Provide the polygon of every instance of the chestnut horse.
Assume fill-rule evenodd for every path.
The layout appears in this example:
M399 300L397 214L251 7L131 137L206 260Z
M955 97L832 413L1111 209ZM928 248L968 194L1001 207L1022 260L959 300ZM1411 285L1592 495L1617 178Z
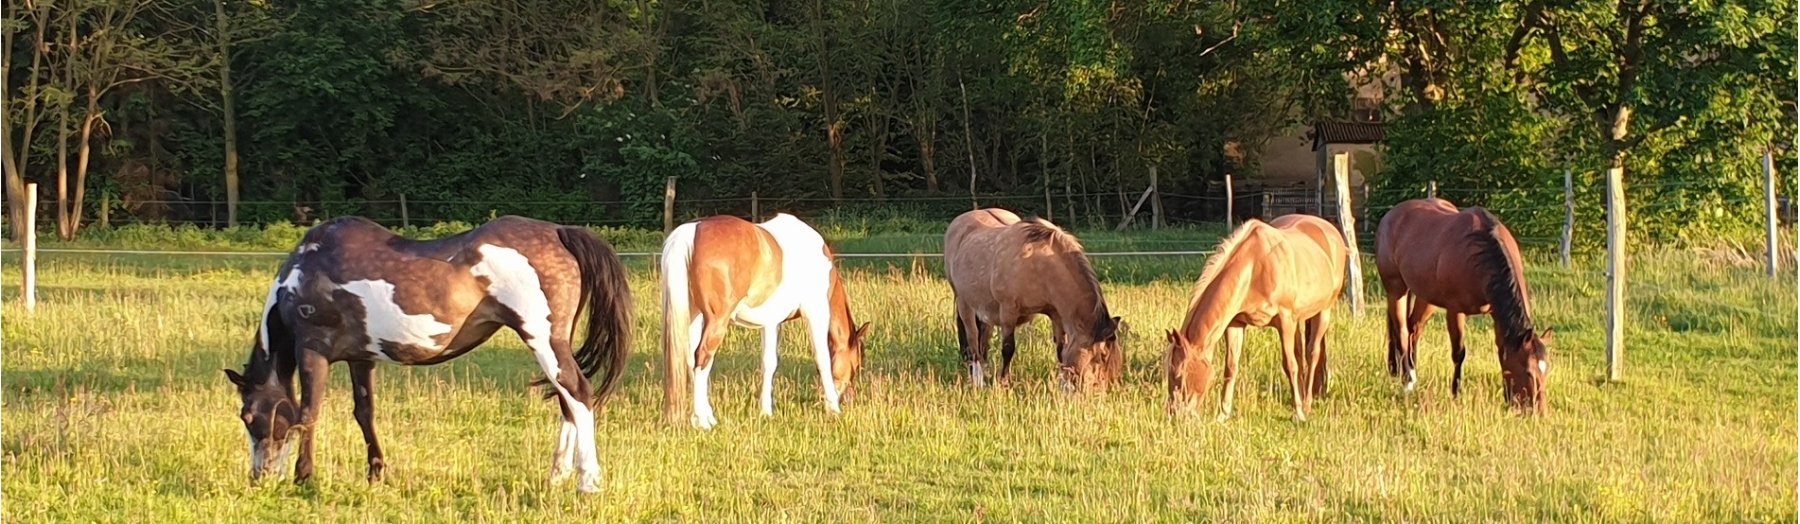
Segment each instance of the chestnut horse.
M1014 335L1017 328L1039 313L1051 318L1063 388L1103 387L1119 377L1124 357L1116 337L1120 318L1111 316L1094 272L1077 238L1039 218L1023 219L1004 209L981 209L962 214L951 222L944 239L945 270L955 298L958 333L964 361L969 367L973 384L982 387L991 331L998 326L1002 339L1002 365L998 378L1003 383L1010 380L1010 365L1016 349Z
M1412 199L1398 204L1381 219L1378 230L1377 263L1388 306L1388 363L1391 376L1404 372L1404 390L1411 391L1416 383L1416 351L1421 329L1435 307L1444 307L1455 370L1452 382L1452 395L1459 395L1465 349L1462 339L1467 315L1491 314L1507 399L1515 407L1540 413L1546 409L1547 346L1554 334L1550 328L1536 334L1529 307L1529 293L1518 248L1511 233L1493 214L1477 206L1460 211L1446 199ZM1409 312L1403 325L1401 312Z
M1303 421L1314 397L1326 391L1326 335L1330 321L1330 308L1336 303L1346 281L1347 250L1340 230L1329 222L1311 215L1289 214L1266 223L1252 218L1223 240L1203 270L1181 329L1167 333L1170 345L1168 356L1169 411L1173 414L1193 413L1211 386L1215 341L1224 336L1227 350L1220 420L1231 416L1238 365L1246 327L1274 327L1279 333L1283 364L1294 399L1294 419ZM1306 332L1303 340L1299 328L1304 324Z
M242 398L241 416L249 436L252 480L278 470L297 439L299 443L295 482L306 482L313 473L312 444L330 364L347 360L353 387L354 413L367 447L368 480L379 480L386 465L373 428L373 372L376 361L428 366L456 358L482 344L502 326L518 333L544 372L550 395L560 402L563 424L551 465L550 482L556 484L577 473L579 492L597 492L599 476L593 414L621 379L630 341L632 301L622 264L606 242L585 229L507 215L462 234L429 241L408 240L371 221L357 217L336 218L310 228L278 272L261 313L257 340L242 373L224 370ZM578 316L587 311L585 342L574 345ZM296 403L293 376L298 372L301 395ZM597 391L589 385L599 375Z
M780 324L803 317L809 326L827 411L836 415L840 410L840 399L850 395L852 381L863 360L862 343L870 324L854 325L843 282L822 236L791 214L780 214L758 225L734 216L712 216L683 224L669 233L662 250L665 376L665 415L672 424L679 424L685 383L691 379L693 400L689 424L707 430L718 424L707 390L714 356L732 323L763 331L761 410L765 416L773 414L773 380L778 360L777 348Z

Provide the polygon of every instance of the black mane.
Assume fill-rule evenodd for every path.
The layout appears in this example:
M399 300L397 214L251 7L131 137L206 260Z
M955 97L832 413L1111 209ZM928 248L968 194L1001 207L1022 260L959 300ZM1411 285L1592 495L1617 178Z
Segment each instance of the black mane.
M1477 216L1480 226L1467 237L1476 247L1474 262L1477 268L1488 275L1486 293L1495 328L1503 340L1521 343L1535 334L1524 285L1522 262L1509 251L1500 235L1502 226L1496 217L1482 207L1473 207L1467 210Z

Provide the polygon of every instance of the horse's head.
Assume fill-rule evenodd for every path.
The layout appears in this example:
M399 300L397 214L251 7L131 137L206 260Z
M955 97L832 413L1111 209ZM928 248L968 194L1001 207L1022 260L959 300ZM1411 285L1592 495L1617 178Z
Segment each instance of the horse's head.
M235 384L242 402L240 417L245 426L249 438L250 464L250 477L254 481L265 475L282 475L296 439L289 439L290 433L299 428L300 417L298 408L289 392L274 379L258 382L253 382L235 371L226 368L225 373L230 381Z
M1124 357L1122 348L1118 340L1118 330L1121 324L1120 317L1103 317L1090 332L1083 333L1079 330L1067 335L1068 342L1059 344L1059 356L1063 387L1067 392L1105 389L1121 375Z
M870 328L870 322L865 322L843 337L830 337L831 362L833 381L838 390L840 401L848 403L853 393L853 379L864 363L864 350L863 343Z
M1502 372L1508 400L1512 406L1528 413L1541 414L1547 411L1547 376L1549 372L1548 346L1554 335L1553 329L1549 328L1537 334L1528 332L1517 340L1502 342Z
M1167 409L1171 415L1183 415L1196 413L1199 405L1208 393L1213 375L1212 371L1211 352L1193 344L1180 331L1169 331L1168 336L1169 345L1167 366L1169 401Z

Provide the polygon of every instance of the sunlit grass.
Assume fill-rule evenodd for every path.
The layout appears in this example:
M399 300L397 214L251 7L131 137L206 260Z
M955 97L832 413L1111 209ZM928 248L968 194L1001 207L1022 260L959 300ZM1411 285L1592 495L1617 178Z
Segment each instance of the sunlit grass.
M1203 258L1097 258L1113 310L1125 318L1129 373L1121 386L1104 395L1070 397L1054 393L1046 321L1023 331L1013 390L971 390L958 365L949 291L932 259L852 261L848 281L858 317L876 324L857 398L839 419L823 414L810 354L788 326L773 418L757 416L755 334L734 329L713 376L722 426L709 433L661 424L654 279L643 259L632 260L640 343L620 392L598 423L604 492L593 497L543 486L555 437L557 410L527 387L540 373L515 336L499 335L486 347L442 366L378 368L377 423L388 457L388 481L372 487L363 481L363 451L341 365L336 367L320 434L317 483L248 485L243 432L234 393L218 370L242 364L276 259L215 257L44 255L38 310L28 315L17 303L18 266L5 266L3 410L3 518L9 521L677 521L1569 521L1795 521L1795 279L1768 280L1752 268L1708 266L1692 253L1669 250L1634 257L1625 383L1603 384L1603 281L1595 267L1534 266L1529 273L1539 325L1555 326L1550 416L1525 420L1503 411L1488 320L1472 320L1463 398L1449 395L1450 358L1441 320L1431 322L1420 355L1421 390L1406 397L1386 375L1381 302L1371 297L1361 319L1340 305L1331 333L1333 388L1306 423L1292 423L1272 330L1251 331L1234 421L1170 421L1162 412L1161 333L1177 324Z

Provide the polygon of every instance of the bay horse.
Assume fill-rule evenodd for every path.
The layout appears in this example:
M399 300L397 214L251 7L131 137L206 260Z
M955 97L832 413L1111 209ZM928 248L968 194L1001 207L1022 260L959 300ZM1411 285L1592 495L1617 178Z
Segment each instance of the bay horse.
M664 241L661 260L664 322L664 414L671 424L680 424L684 387L691 381L693 397L689 424L707 430L718 424L709 396L710 375L716 352L732 324L763 331L761 409L764 416L773 414L773 386L780 325L790 320L805 318L817 361L826 411L839 414L841 401L850 397L852 381L863 362L863 341L871 325L855 325L844 284L834 265L834 256L818 232L792 215L782 213L760 224L732 216L711 216L680 225Z
M1491 212L1478 206L1460 210L1448 200L1433 198L1401 201L1380 220L1377 243L1377 266L1387 301L1388 362L1390 375L1404 374L1404 389L1410 393L1416 384L1416 351L1422 327L1437 306L1444 309L1455 369L1451 387L1453 395L1459 395L1465 348L1462 340L1467 315L1491 314L1507 400L1514 407L1539 414L1547 410L1548 343L1553 339L1553 328L1535 332L1529 305L1529 293L1517 244L1509 230Z
M998 328L1002 339L1002 360L998 379L1002 384L1011 381L1010 367L1016 348L1015 329L1040 313L1051 318L1062 387L1065 391L1106 386L1120 376L1124 356L1116 335L1121 319L1110 314L1096 276L1077 238L1041 218L1023 219L1006 209L990 208L966 212L953 220L946 231L944 244L945 272L954 293L959 343L974 386L985 386L984 368L988 360L988 342L994 328Z
M1251 327L1274 327L1279 334L1283 365L1293 395L1295 420L1303 421L1313 399L1326 391L1327 368L1325 339L1330 323L1330 312L1345 284L1348 251L1340 230L1330 222L1311 215L1287 214L1268 222L1249 218L1221 243L1203 269L1181 329L1169 332L1168 366L1169 410L1172 415L1193 413L1210 389L1216 341L1223 335L1227 351L1219 421L1231 416L1245 328Z
M353 386L354 413L367 447L368 481L379 481L386 465L373 427L373 373L376 362L426 366L451 360L479 346L501 327L513 329L532 351L562 412L562 427L550 469L550 482L557 485L577 473L579 492L597 492L599 476L593 414L619 383L630 344L632 300L623 267L610 245L586 229L506 215L461 234L430 241L408 240L360 216L335 218L310 228L280 268L263 306L258 335L243 371L223 370L242 399L241 416L250 439L251 480L281 472L282 464L298 440L295 482L304 483L313 476L313 443L331 363L348 362ZM586 310L586 340L574 347L578 318ZM298 373L300 395L296 402L293 377Z

